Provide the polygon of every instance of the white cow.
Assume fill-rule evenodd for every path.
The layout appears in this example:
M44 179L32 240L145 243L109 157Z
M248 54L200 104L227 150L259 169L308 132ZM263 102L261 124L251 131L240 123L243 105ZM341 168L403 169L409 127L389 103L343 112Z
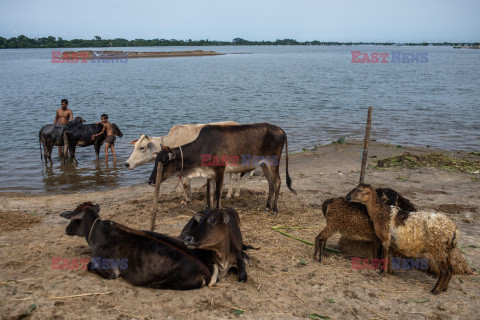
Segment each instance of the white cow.
M168 146L172 148L184 145L193 141L197 138L201 129L206 125L240 125L233 121L225 121L227 122L222 122L203 124L191 124L177 125L173 126L167 135L162 137L149 137L145 135L141 135L139 139L131 141L130 144L134 145L134 150L125 164L126 168L133 169L140 165L155 161L154 152L160 152L163 146ZM230 199L232 195L234 183L234 179L236 176L237 184L234 197L238 197L240 194L240 181L241 173L231 174L230 175L230 185L225 199ZM186 204L190 202L192 197L189 178L184 177L183 182L184 192L182 204Z

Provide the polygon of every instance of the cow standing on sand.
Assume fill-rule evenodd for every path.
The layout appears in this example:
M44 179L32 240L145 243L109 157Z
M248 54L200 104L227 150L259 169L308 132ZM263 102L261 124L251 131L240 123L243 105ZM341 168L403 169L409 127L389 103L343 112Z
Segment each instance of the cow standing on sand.
M160 137L149 137L146 135L141 135L139 139L131 141L130 144L134 145L134 150L125 164L127 168L131 169L155 160L155 152L160 152L163 146L168 146L172 148L181 146L191 142L197 138L200 131L206 124L186 124L182 125L176 125L172 127L168 134L168 135ZM191 202L192 196L190 182L190 178L184 177L183 182L184 192L181 204L185 205ZM234 184L234 175L230 174L230 183L226 197L228 201L232 196ZM236 189L232 197L238 197L240 194L240 178L241 174L235 174L237 182ZM211 123L207 125L240 125L232 120L224 122Z
M80 117L76 117L74 120L70 121L66 124L49 124L42 127L39 132L39 137L41 157L42 159L42 144L44 151L43 156L45 160L45 165L49 160L51 165L53 164L51 156L52 152L54 146L64 147L63 154L64 159L67 155L67 148L64 144L63 134L66 129L71 129L83 124L85 121Z
M160 289L166 289L185 290L199 288L210 282L211 278L210 270L197 254L201 251L188 249L181 240L157 233L138 231L109 220L101 220L99 216L100 207L90 202L81 204L74 210L61 213L61 217L72 220L66 229L66 235L84 237L92 250L92 260L87 267L88 271L96 273L106 279L115 279L120 275L133 285L150 287Z
M158 154L155 161L155 165L149 180L149 184L155 184L157 177L157 168L161 169L158 175L160 179L159 183L178 173L190 178L200 176L208 179L207 184L207 206L211 209L213 202L213 183L216 183L216 207L221 208L221 193L225 171L238 173L251 171L260 165L269 184L269 192L266 209L273 209L273 215L278 213L277 203L281 182L279 171L279 166L284 144L286 153L286 174L287 186L292 192L297 194L291 187L291 179L288 172L288 146L286 133L280 127L266 123L231 126L218 126L206 125L200 132L196 140L180 147L174 148L164 147Z

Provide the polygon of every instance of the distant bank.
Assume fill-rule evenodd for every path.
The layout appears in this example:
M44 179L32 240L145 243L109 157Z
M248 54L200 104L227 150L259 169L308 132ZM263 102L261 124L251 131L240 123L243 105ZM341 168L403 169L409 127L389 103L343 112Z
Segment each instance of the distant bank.
M111 60L116 59L148 58L176 57L204 56L208 56L225 55L225 53L220 53L213 51L193 50L195 51L182 51L160 52L146 52L124 51L100 51L86 50L84 51L65 51L60 54L60 51L56 58L63 59L63 60L84 59L88 60L103 59Z
M194 40L190 39L186 40L168 39L138 39L130 40L121 38L109 39L103 39L97 35L92 39L78 39L66 40L60 37L57 38L52 36L36 38L30 38L24 35L7 39L0 35L0 49L27 48L83 48L116 47L136 47L159 46L227 46L236 45L247 46L251 45L255 46L268 45L268 46L303 45L338 46L378 45L387 46L456 46L465 47L480 46L479 42L472 41L456 42L389 42L373 42L369 41L363 42L354 42L348 41L344 42L332 41L320 41L316 40L308 41L298 41L294 39L278 39L274 41L253 41L240 38L236 38L231 41L203 40Z

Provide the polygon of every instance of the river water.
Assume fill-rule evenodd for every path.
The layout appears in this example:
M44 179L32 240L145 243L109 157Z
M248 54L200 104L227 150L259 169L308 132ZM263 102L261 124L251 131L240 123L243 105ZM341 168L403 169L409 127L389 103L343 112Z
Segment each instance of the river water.
M454 49L449 47L315 46L237 46L233 47L177 47L117 48L121 50L147 51L210 50L225 53L250 53L203 57L132 59L122 63L52 63L51 51L60 49L32 49L0 50L0 134L0 192L64 192L96 190L142 183L148 179L153 163L130 171L122 166L134 148L128 143L142 134L154 136L165 135L174 124L213 122L231 120L241 123L269 122L280 126L287 132L290 152L308 146L325 144L344 136L348 138L363 138L368 105L373 107L372 138L394 144L437 147L452 150L480 151L480 50ZM125 135L116 142L118 165L104 165L102 149L101 160L96 162L93 147L77 147L78 166L63 164L55 157L53 167L46 167L40 160L38 131L45 124L52 123L62 98L67 98L75 116L81 116L89 123L99 121L102 113L108 113L111 121L118 125ZM389 53L388 63L352 63L352 51ZM404 53L426 53L427 61L423 63L392 63L392 50Z

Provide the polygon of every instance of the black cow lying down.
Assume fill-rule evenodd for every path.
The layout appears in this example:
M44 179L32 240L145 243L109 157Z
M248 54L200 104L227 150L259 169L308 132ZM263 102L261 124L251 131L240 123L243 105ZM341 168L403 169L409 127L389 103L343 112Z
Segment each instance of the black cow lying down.
M85 202L72 211L67 211L60 214L61 217L72 220L65 230L67 235L85 237L88 244L92 249L92 260L87 267L90 272L94 272L107 279L115 279L120 275L134 285L163 289L185 290L199 288L210 282L211 274L205 263L200 259L195 251L187 248L181 240L157 233L148 233L135 230L109 220L100 220L98 213L100 209L99 205L89 202ZM103 265L102 261L121 261L119 264L112 263Z
M97 136L93 141L91 138L92 136L100 133L103 129L103 125L99 123L94 124L90 124L72 127L65 130L63 134L64 143L69 149L71 158L73 163L78 164L78 162L75 157L75 151L77 145L83 147L87 146L94 145L95 150L96 154L96 161L99 157L100 148L104 141L107 136L106 130L102 135ZM115 123L112 123L113 131L114 135L122 138L123 134Z
M52 150L54 146L64 146L64 142L63 135L64 131L68 128L72 128L82 124L86 121L80 117L76 117L75 119L71 121L67 124L49 124L42 127L39 132L39 136L41 157L42 159L42 144L44 151L43 156L45 159L45 164L48 160L52 165L53 163L51 157ZM66 146L64 149L63 156L66 157Z
M225 209L207 209L196 214L183 229L180 236L184 239L185 245L191 249L202 249L213 253L213 269L212 278L209 286L215 285L217 278L224 278L232 267L237 269L238 275L238 281L244 282L247 281L247 274L245 268L245 261L250 262L248 255L242 251L255 248L244 245L239 225L240 221L238 214L234 209L228 208Z

